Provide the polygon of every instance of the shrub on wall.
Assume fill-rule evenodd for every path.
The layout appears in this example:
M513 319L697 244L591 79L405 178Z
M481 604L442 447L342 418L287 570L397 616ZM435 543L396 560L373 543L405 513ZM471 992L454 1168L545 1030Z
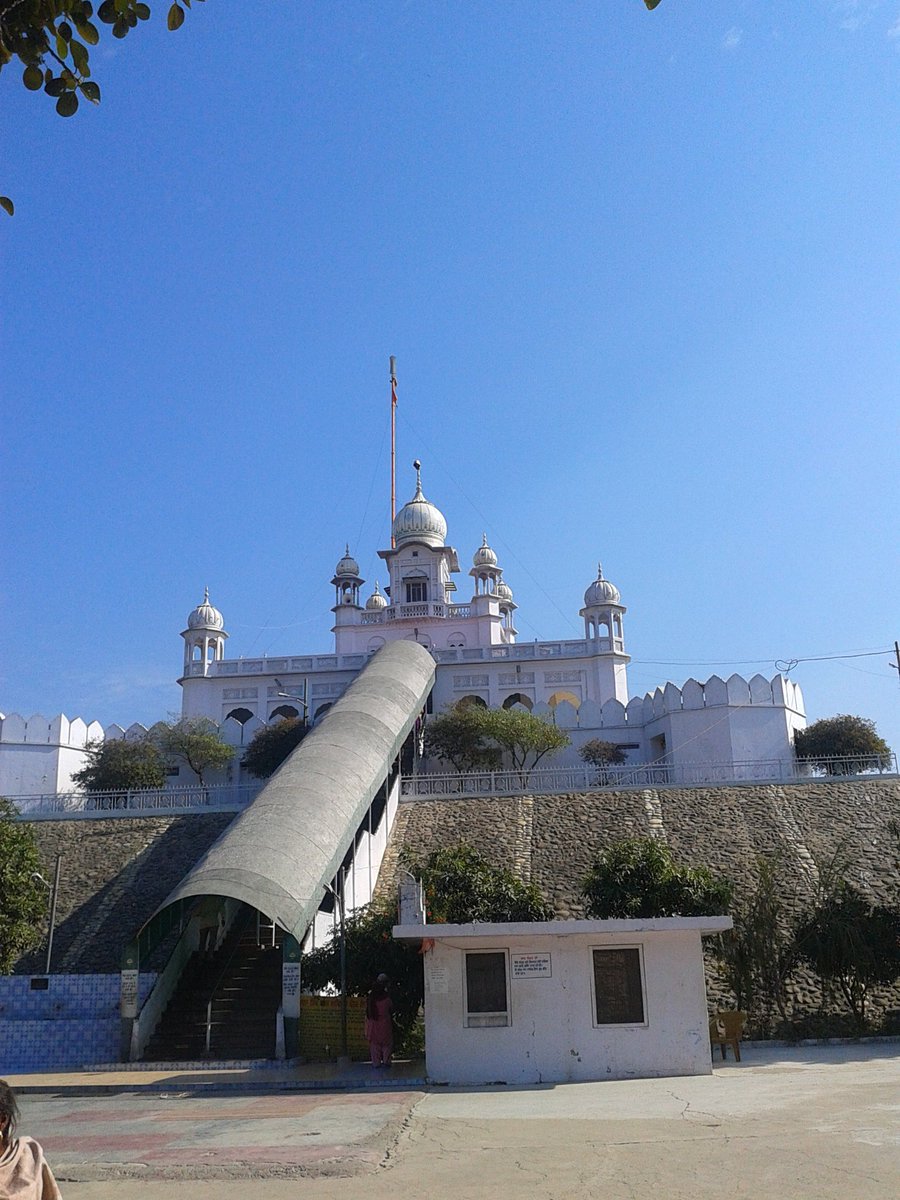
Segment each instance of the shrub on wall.
M243 757L242 762L247 771L256 778L269 778L281 765L306 736L308 727L305 721L298 717L284 719L256 731Z
M725 914L729 911L732 899L732 886L728 881L716 878L705 868L688 867L677 863L669 847L656 838L623 840L615 843L600 853L581 885L588 916L599 919L618 918L645 918Z
M88 742L86 746L87 762L83 767L72 775L73 782L88 792L125 789L160 788L165 785L166 775L165 762L157 746L147 738L128 740L119 738Z
M794 742L796 756L824 769L830 775L851 774L877 766L884 760L890 760L891 749L878 733L872 720L852 715L839 715L817 721L808 727L795 733Z

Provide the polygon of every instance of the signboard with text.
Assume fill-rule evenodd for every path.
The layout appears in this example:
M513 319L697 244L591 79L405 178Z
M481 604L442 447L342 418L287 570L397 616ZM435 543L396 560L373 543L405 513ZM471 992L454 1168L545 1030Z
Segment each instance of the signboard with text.
M551 953L535 953L511 954L511 971L513 980L519 980L535 978L552 978L551 963Z

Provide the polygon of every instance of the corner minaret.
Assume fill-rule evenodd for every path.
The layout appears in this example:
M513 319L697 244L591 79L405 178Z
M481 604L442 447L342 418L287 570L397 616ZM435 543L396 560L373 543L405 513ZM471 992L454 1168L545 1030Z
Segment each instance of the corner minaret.
M626 667L630 660L625 651L624 641L623 618L626 608L621 603L619 589L602 575L602 564L598 563L597 577L588 587L584 595L584 605L579 614L584 619L585 635L589 653L596 656L597 686L601 702L611 698L627 703L628 697Z
M224 629L224 620L222 614L210 603L208 586L202 602L189 614L186 628L181 635L184 640L184 676L208 675L210 663L221 661L224 657L224 644L229 635Z

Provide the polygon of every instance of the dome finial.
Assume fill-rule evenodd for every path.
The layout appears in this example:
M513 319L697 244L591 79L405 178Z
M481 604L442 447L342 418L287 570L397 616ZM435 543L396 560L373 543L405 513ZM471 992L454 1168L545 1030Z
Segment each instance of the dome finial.
M602 562L598 560L598 570L597 579L601 581L603 577L602 574Z
M211 629L222 630L224 623L222 615L211 603L209 599L209 589L207 585L204 590L204 600L188 615L188 629Z
M446 520L441 512L424 497L421 482L421 463L417 458L413 464L416 471L416 491L414 496L397 514L392 524L392 536L396 546L408 541L417 540L434 547L443 546L447 530Z

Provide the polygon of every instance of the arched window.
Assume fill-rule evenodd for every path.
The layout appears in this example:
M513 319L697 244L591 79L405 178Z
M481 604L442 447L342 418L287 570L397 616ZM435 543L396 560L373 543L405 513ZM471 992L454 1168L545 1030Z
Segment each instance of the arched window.
M332 706L333 702L328 702L319 706L316 710L314 716L314 721L318 721Z
M505 698L502 704L503 709L510 709L517 706L525 708L530 713L533 708L533 701L526 695L522 693L513 693Z
M548 705L551 709L555 708L558 703L564 702L568 702L577 710L581 704L581 699L573 693L569 691L557 691L547 701Z
M486 708L488 707L487 702L480 696L472 694L463 697L453 706L457 708L463 708L471 706L476 706Z
M297 708L290 705L280 705L271 712L270 717L270 721L278 717L286 719L294 719L298 718L300 714Z
M371 637L368 642L367 649L370 654L381 648L385 643L385 639L381 637Z
M247 721L253 717L252 711L245 707L238 707L227 713L225 719L235 719L239 724L244 725Z
M207 661L214 661L216 654L216 642L209 642L207 646Z
M615 636L618 638L622 638L622 622L619 614L614 614L613 620Z
M202 661L202 647L199 645L195 645L192 650L192 661L197 662Z
M449 648L462 648L466 646L466 640L464 634L460 632L454 632L449 635L447 644Z

